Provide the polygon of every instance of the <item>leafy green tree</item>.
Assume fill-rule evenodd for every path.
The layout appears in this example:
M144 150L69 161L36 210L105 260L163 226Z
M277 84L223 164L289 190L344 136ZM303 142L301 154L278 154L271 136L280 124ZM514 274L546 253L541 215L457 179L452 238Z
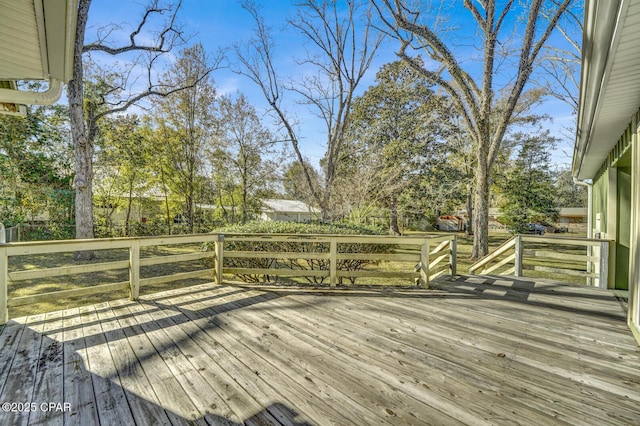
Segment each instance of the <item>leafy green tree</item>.
M162 172L164 180L174 193L182 198L183 206L182 213L186 219L189 232L193 232L195 221L195 205L199 200L201 189L198 178L204 174L205 149L212 143L215 124L215 106L216 90L212 80L209 76L212 66L202 45L198 44L181 51L179 57L162 78L163 84L170 87L186 83L189 87L157 101L154 112L156 124L159 130L161 149L172 168L163 168Z
M309 205L314 205L315 201L307 183L303 166L298 162L292 162L285 167L282 181L285 196L290 199L303 201ZM306 165L304 167L309 173L313 187L318 191L321 185L321 179L318 173L308 160L305 160Z
M374 4L387 29L400 43L398 55L426 78L446 91L463 122L474 149L474 207L473 222L474 240L472 258L480 258L488 253L488 217L492 169L508 129L523 108L523 100L540 59L541 53L564 14L576 0L532 0L526 3L490 0L478 2L465 0L457 18L466 21L458 29L442 27L447 18L439 13L447 8L445 2L417 2L401 0L375 0ZM469 55L469 49L454 49L461 39L471 40L478 55ZM428 56L429 61L420 59L419 54Z
M229 186L229 182L220 182L227 187L238 187L241 215L240 219L243 223L248 221L259 206L260 194L270 186L275 180L278 164L273 157L275 153L275 145L274 138L270 131L264 127L255 109L242 94L234 98L227 96L222 96L217 101L217 120L216 143L211 151L211 156L215 161L213 168L215 174L229 170L229 176L235 183Z
M353 139L352 145L345 149L344 169L347 175L360 175L367 169L367 179L356 179L369 187L363 194L370 200L376 200L389 210L389 231L399 235L398 215L399 202L404 199L410 202L411 198L405 196L409 190L418 186L421 176L428 172L435 159L441 160L446 139L449 113L445 106L445 99L432 91L432 84L401 60L384 65L376 76L376 84L368 89L361 97L356 98L351 116L350 133ZM353 181L353 177L348 177L347 181ZM351 171L346 170L351 165Z
M73 175L67 109L61 106L43 107L28 106L26 117L0 115L0 183L0 221L8 225L26 222L44 214L54 223L69 224L73 219L73 193L71 185Z
M550 149L557 141L546 131L535 134L517 133L512 137L517 146L518 152L511 168L506 173L503 181L496 184L499 189L501 197L500 207L502 214L501 218L504 224L518 233L526 232L527 224L533 222L552 223L557 219L556 198L556 191L554 175L550 168L550 162L551 158Z
M572 174L570 169L561 169L555 173L556 200L555 201L556 206L561 207L587 207L587 191L585 187L574 183Z
M126 115L103 120L101 136L99 140L96 165L96 176L98 180L95 190L96 195L101 195L103 206L116 206L123 200L125 215L125 223L124 234L127 236L131 235L130 228L132 210L136 202L140 205L141 201L150 189L150 168L152 164L150 153L151 148L143 130L141 121L136 115Z

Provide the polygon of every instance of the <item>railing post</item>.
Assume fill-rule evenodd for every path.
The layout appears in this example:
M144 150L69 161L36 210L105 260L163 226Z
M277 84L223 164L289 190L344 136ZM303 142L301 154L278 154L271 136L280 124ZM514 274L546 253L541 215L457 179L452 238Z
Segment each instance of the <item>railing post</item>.
M215 248L214 264L215 284L218 285L222 285L223 279L223 274L224 252L224 234L219 234L217 239L214 244Z
M521 277L523 268L523 243L521 235L515 235L515 254L514 277Z
M337 241L334 237L330 237L330 286L335 287L338 281L337 276Z
M454 235L452 240L450 240L450 265L449 272L451 276L455 276L457 272L457 237L458 236Z
M608 288L608 274L609 252L609 240L604 240L600 242L599 274L599 280L598 287L606 289Z
M7 248L0 245L0 325L6 324L8 320L8 259Z
M430 249L429 244L429 240L430 239L426 238L421 246L420 265L420 277L421 287L429 288L429 251Z
M131 245L129 249L130 253L130 267L129 271L130 283L130 300L137 300L139 296L140 276L140 243L139 239L131 240Z

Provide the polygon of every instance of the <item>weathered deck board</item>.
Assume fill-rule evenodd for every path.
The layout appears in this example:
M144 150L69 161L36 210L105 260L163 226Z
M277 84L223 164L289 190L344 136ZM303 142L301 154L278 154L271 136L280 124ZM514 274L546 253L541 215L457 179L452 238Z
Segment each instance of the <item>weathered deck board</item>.
M154 370L150 369L145 374L139 360L144 359L145 345L151 346L144 334L134 334L130 341L125 330L129 330L125 322L125 316L123 312L118 319L118 312L112 310L108 304L104 303L97 306L96 312L100 321L107 345L108 352L114 361L115 370L108 377L115 385L119 385L124 391L130 408L136 424L143 424L146 420L149 424L160 425L171 425L168 414L162 406L149 382L147 375L153 375ZM146 353L151 354L151 348ZM105 352L102 356L107 356Z
M63 401L64 374L63 355L62 347L63 311L48 312L41 324L34 324L30 326L35 330L40 331L43 335L41 346L39 350L39 358L34 387L33 400L42 403L52 402L56 403ZM63 424L64 411L48 410L38 410L29 413L29 424L58 426Z
M0 330L0 402L69 402L71 411L0 412L0 424L49 425L77 424L194 425L242 424L259 425L389 424L442 425L468 424L629 425L640 423L640 351L625 324L625 316L617 302L607 291L543 281L475 276L437 284L431 289L305 289L278 287L204 285L141 297L139 302L123 300L12 320Z
M33 391L38 361L38 351L32 348L39 348L42 340L42 333L31 327L24 327L17 349L16 355L8 369L10 370L3 393L9 401L32 401ZM18 412L11 412L7 414L7 424L16 425L20 425L27 424L28 417ZM44 319L44 314L27 317L24 322L28 324L31 322L38 323Z
M65 315L63 319L63 366L64 370L63 395L63 402L70 403L71 411L64 411L64 424L76 425L80 426L92 424L98 424L98 416L93 387L93 377L87 367L87 360L86 347L82 327L82 321L79 308L69 310L69 315Z
M95 307L89 306L80 309L86 348L88 364L88 369L93 373L92 380L97 407L98 415L102 424L134 424L134 418L127 401L126 394L117 380L110 380L110 378L118 369L110 353L106 337L102 330Z

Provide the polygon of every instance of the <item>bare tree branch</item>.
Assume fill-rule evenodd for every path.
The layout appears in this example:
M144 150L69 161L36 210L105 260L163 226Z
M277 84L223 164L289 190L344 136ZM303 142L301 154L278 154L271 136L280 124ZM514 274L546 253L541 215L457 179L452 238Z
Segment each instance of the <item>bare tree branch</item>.
M329 204L344 135L355 90L371 63L383 36L373 34L370 24L372 9L364 10L364 26L356 28L356 22L362 5L350 0L346 2L346 13L339 12L336 1L307 0L297 4L299 9L296 18L288 22L301 33L317 55L308 55L302 63L313 66L318 71L316 75L300 79L287 91L293 91L302 97L303 102L313 107L317 115L324 120L327 131L327 142L324 193L320 194L316 189L309 166L305 161L298 142L298 138L290 119L280 105L283 86L280 82L272 58L273 44L269 32L254 3L250 2L242 3L256 21L255 38L248 43L248 52L239 46L235 49L240 67L239 72L247 76L260 87L267 101L287 132L297 158L304 172L310 190L326 218L329 211Z
M538 57L561 18L575 0L531 0L515 7L515 1L498 2L494 0L474 1L464 0L463 4L477 24L482 40L482 73L480 78L462 69L463 58L459 58L448 47L445 39L437 35L433 27L439 20L428 14L432 11L410 9L406 0L375 0L374 4L388 33L394 35L400 43L399 56L415 68L422 68L421 74L441 87L450 95L473 140L476 155L474 217L474 242L473 257L483 256L488 250L488 215L489 173L498 153L508 127L515 117L521 114L520 105L526 84L530 81ZM437 65L421 65L407 52L410 47L427 54ZM513 23L517 27L520 17L512 15L526 10L527 16L521 29L505 36L505 22ZM518 66L505 70L501 68L515 58ZM543 12L549 14L548 23L540 29ZM498 68L503 75L497 80Z
M178 41L184 41L182 34L182 30L176 26L176 18L181 6L182 0L179 0L176 5L169 5L165 7L159 7L159 0L155 0L146 7L137 27L129 35L129 44L124 46L114 47L105 44L105 39L113 32L113 28L99 38L97 42L83 45L83 52L100 51L113 55L134 51L160 52L164 53L168 52L175 46ZM169 15L164 27L158 35L156 45L141 45L137 43L136 37L144 31L152 15L165 15L167 12Z

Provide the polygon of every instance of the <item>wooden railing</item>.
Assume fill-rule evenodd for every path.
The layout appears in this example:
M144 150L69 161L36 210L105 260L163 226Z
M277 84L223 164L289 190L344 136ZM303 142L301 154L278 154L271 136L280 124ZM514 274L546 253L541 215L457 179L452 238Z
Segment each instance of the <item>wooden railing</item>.
M421 286L428 287L430 281L441 275L456 273L456 239L454 235L418 237L312 235L288 235L199 234L179 236L28 242L0 244L0 325L7 322L9 308L65 298L128 290L131 299L136 300L143 286L208 276L218 284L222 284L224 274L268 274L276 276L307 276L326 277L332 287L343 277L415 278ZM8 298L8 283L50 277L54 277L128 269L129 280L62 290L45 292ZM113 250L128 250L128 259L106 262L37 269L9 270L9 258L67 252ZM328 270L301 270L273 268L241 268L224 265L224 258L327 259ZM328 244L328 250L313 252L260 251L225 251L225 243L233 241L256 242L312 242ZM410 271L391 271L369 270L346 271L339 268L340 260L361 259L379 261L415 262L417 266ZM140 276L140 267L194 260L211 258L209 266L196 270L146 278ZM140 248L196 243L208 243L214 249L183 254L141 257ZM404 253L358 253L340 252L338 248L350 244L376 244L415 248Z
M8 308L27 305L70 297L84 296L123 290L128 290L131 298L136 299L142 286L174 281L197 277L214 277L214 271L210 268L149 278L140 278L140 267L199 259L215 256L213 252L200 252L166 256L140 257L140 248L169 245L214 242L218 241L218 235L211 234L159 237L126 238L24 242L0 245L0 324L6 323L8 316ZM47 277L55 277L88 273L120 270L129 269L129 280L72 289L37 293L32 295L8 298L8 283ZM114 249L129 249L129 259L125 260L48 268L23 270L9 272L9 259L13 257L69 252L113 250Z
M311 260L325 261L317 269L301 269L277 267L264 268L224 266L222 273L240 275L259 275L279 277L315 277L321 280L328 279L329 285L334 286L343 278L378 277L387 279L398 278L417 278L422 286L428 286L430 281L444 274L456 274L456 259L457 241L454 235L419 237L319 235L289 235L277 234L267 235L245 234L229 234L220 239L219 245L235 242L276 243L315 243L316 250L299 252L256 250L237 250L219 249L223 258L240 259L269 259L300 260L307 263ZM350 260L413 262L416 266L414 270L406 271L355 270L340 269L341 262ZM413 246L416 250L404 253L346 252L340 250L341 245L347 247L351 245L391 245L404 248Z
M526 276L533 276L540 273L552 274L568 281L575 281L577 276L583 284L607 288L609 280L610 240L580 238L545 236L516 235L504 243L496 250L478 261L469 268L469 274L484 274Z

